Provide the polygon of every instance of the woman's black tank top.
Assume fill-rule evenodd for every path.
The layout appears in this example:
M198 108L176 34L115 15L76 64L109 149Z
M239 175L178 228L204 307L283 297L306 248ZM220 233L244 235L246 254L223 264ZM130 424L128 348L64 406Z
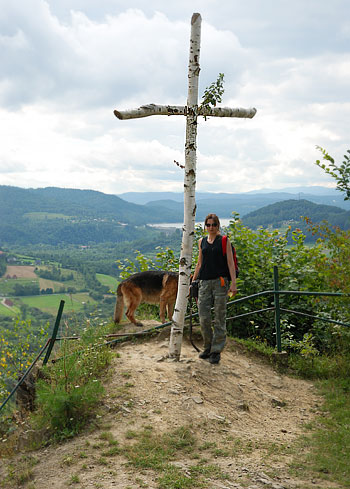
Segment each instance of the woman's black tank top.
M202 265L199 274L199 280L207 280L214 279L220 277L226 277L230 279L230 275L227 263L227 257L223 255L222 246L222 236L218 235L214 240L213 244L208 243L207 237L203 238L201 243L202 257Z

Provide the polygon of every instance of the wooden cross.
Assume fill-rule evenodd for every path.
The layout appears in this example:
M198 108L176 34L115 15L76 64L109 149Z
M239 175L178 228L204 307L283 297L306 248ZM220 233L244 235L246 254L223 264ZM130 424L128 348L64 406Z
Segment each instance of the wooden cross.
M212 117L228 117L253 118L257 112L255 108L246 109L240 108L198 107L198 84L200 68L199 62L201 33L201 17L200 13L193 13L191 21L191 31L188 78L188 97L186 106L159 105L153 104L145 105L135 109L122 111L114 110L115 116L122 120L140 118L156 115L181 115L186 116L185 170L184 171L184 221L179 270L179 281L177 297L172 323L169 351L169 357L179 360L181 351L185 314L188 296L192 261L192 252L195 224L196 205L195 200L197 121L197 116Z

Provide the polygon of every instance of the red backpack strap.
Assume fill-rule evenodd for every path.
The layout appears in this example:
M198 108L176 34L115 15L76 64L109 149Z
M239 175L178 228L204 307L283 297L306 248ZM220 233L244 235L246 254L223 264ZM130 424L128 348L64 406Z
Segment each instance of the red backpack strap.
M227 236L225 235L223 236L222 237L222 251L224 256L226 255L227 247Z

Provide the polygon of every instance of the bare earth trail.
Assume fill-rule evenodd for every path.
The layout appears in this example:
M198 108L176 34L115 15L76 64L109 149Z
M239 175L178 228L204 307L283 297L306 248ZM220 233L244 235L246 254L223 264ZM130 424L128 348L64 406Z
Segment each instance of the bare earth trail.
M153 433L159 437L180 427L189 427L197 442L192 454L180 452L171 462L186 475L190 467L198 463L198 456L206 458L206 464L215 464L226 474L226 478L208 478L202 487L211 488L256 489L309 488L330 489L337 486L321 480L300 480L289 474L288 464L292 461L291 451L295 452L295 441L304 433L303 425L311 421L318 413L322 402L311 383L280 374L264 362L246 353L232 341L228 342L219 365L212 365L200 359L190 343L184 338L181 361L175 362L167 359L169 335L164 330L154 339L123 343L114 350L121 355L114 359L106 385L106 395L97 418L100 427L60 445L46 448L32 453L38 462L33 469L34 477L31 483L33 489L94 488L159 488L158 473L150 469L136 468L130 465L122 451L113 456L103 456L108 448L106 432L119 442L119 448L134 443L129 432L138 433L151 425ZM146 328L156 323L148 320Z

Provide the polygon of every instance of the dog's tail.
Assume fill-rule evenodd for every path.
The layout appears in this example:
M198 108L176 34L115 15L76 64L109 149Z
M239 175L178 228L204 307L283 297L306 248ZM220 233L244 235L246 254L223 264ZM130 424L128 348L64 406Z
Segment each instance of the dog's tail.
M114 313L114 323L120 323L123 314L124 308L124 300L122 292L122 284L119 284L118 288L117 289L117 295L115 308Z

